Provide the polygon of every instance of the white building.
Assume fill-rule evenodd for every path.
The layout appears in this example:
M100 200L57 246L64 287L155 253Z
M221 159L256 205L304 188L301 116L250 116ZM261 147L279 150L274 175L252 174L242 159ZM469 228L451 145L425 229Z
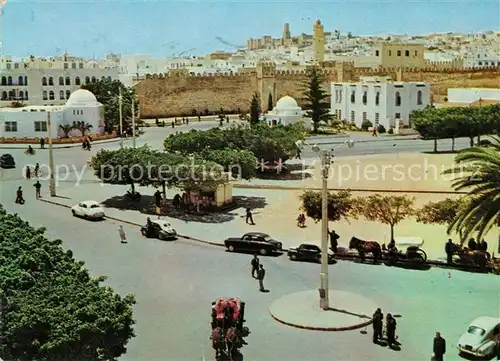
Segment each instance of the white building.
M462 45L461 52L464 58L464 67L500 67L500 48L498 42L493 44L474 44Z
M430 84L422 82L395 82L387 77L361 77L361 81L357 83L331 83L331 112L335 115L338 120L345 120L355 123L357 127L360 127L364 120L368 120L375 126L382 125L387 129L396 127L396 121L402 121L404 126L409 126L409 119L411 111L415 109L422 109L429 105L430 95Z
M65 137L64 132L60 129L60 125L72 125L76 122L83 122L92 125L90 133L97 134L102 134L104 131L104 108L102 104L98 102L93 94L87 90L79 89L71 94L65 105L61 106L29 106L18 108L0 108L0 137L9 138L39 138L48 136L48 112L50 112L51 120L51 128L52 137ZM75 129L70 132L69 136L82 136L81 132Z
M70 57L66 55L62 57L48 59L31 57L26 59L16 60L4 57L0 63L0 106L7 106L16 101L28 105L63 105L72 93L77 90L83 85L105 78L118 79L118 68L107 67L100 61L96 61Z
M270 126L281 124L282 125L287 125L299 122L304 122L302 109L298 105L296 101L292 97L288 96L284 96L279 100L274 108L263 116L265 120Z
M447 93L448 101L450 105L454 103L465 104L478 104L483 101L486 103L495 102L500 102L500 89L478 88L449 88Z

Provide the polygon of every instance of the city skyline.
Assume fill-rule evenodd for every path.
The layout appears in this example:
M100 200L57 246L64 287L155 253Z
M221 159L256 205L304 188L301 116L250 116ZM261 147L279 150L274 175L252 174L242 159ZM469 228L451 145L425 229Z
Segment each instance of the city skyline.
M134 2L119 0L102 2L88 1L22 1L10 0L3 9L2 24L2 54L18 57L33 55L40 56L56 56L66 51L71 55L89 57L102 57L105 53L148 54L158 58L172 57L184 52L184 55L207 53L217 51L233 51L237 48L225 45L216 38L218 37L232 44L246 47L247 39L265 36L280 37L284 23L289 23L292 37L303 33L311 34L314 21L319 18L327 31L332 32L337 29L342 33L350 32L356 35L375 35L398 34L425 35L430 33L495 31L499 29L500 4L496 1L446 1L438 3L405 0L397 2L379 1L348 2L338 1L333 3L263 2L223 1Z

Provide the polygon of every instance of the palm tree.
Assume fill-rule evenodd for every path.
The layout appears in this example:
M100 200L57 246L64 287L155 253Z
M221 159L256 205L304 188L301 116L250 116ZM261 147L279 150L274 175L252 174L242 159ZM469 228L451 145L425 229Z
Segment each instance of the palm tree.
M481 238L485 234L495 225L500 225L500 137L493 137L493 143L484 147L475 147L466 149L459 152L455 159L457 166L444 172L456 174L465 170L472 171L472 175L462 176L454 180L452 184L456 191L468 189L469 193L466 197L467 204L459 212L456 218L449 226L448 231L455 230L459 232L463 232L464 237L468 237L472 232L477 232L477 238Z
M59 128L64 134L64 138L68 138L69 137L69 133L74 129L75 129L73 125L67 124L62 124L58 126L60 127Z
M91 130L93 127L90 123L86 123L83 121L75 121L77 122L73 122L73 125L74 129L78 129L81 133L82 136L84 136L86 132Z

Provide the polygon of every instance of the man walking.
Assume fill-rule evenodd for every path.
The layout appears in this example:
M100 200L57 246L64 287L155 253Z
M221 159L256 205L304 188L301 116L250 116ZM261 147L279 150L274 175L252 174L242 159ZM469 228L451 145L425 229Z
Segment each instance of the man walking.
M435 361L443 361L444 359L444 355L446 351L446 343L445 339L441 337L440 332L436 332L436 334L433 343L433 350Z
M373 343L377 344L382 339L383 319L383 315L380 308L377 308L377 309L373 315Z
M44 149L45 143L45 139L46 138L42 137L40 139L40 148L43 149Z
M387 342L389 347L391 347L396 343L396 339L395 335L397 323L393 316L389 313L388 313L386 317L386 322Z
M39 181L37 179L37 181L34 185L34 186L36 190L36 199L42 198L41 197L40 193L41 191L41 185Z
M118 229L119 236L121 241L121 243L127 243L126 240L126 235L123 229L123 227L121 224Z
M258 255L254 255L254 257L251 261L251 265L252 269L251 273L253 278L257 278L257 277L259 270L259 266L260 262L257 256Z
M23 193L22 188L23 187L19 186L16 192L16 196L15 203L20 204L22 204L21 205L25 203L25 201L23 197Z
M158 216L158 219L160 219L161 211L161 205L162 197L161 192L157 189L155 193L154 194L155 202L155 206L156 212Z
M264 269L262 264L260 264L260 269L259 267L258 274L259 288L260 292L265 292L265 287L264 289L263 281L265 277L265 269Z
M255 225L254 221L253 220L253 216L250 208L246 208L246 223L251 225Z
M447 257L447 262L449 265L453 263L453 255L454 247L451 237L445 245L445 250Z

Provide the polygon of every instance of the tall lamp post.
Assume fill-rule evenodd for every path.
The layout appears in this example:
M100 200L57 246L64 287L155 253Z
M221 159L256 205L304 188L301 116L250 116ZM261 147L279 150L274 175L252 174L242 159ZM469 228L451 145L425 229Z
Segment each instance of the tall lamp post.
M121 86L119 89L119 118L120 142L120 148L123 148L123 133L122 135L123 129L123 120L122 101L122 95Z
M52 136L51 115L51 111L47 112L47 129L48 133L49 153L49 168L50 176L49 185L50 195L53 197L57 196L56 195L56 186L55 182L54 165L53 147L52 140Z
M135 96L132 96L131 106L132 108L132 124L133 142L133 148L136 148L136 138L135 119Z
M312 150L321 158L322 184L322 227L321 258L320 281L320 286L319 290L320 298L320 308L327 311L329 308L329 284L328 275L329 271L328 254L329 249L328 244L328 181L331 164L333 163L334 153L336 149L345 146L352 148L356 143L352 140L346 140L345 142L332 149L322 149L316 144L312 144ZM300 149L305 145L311 145L298 140L296 144Z

